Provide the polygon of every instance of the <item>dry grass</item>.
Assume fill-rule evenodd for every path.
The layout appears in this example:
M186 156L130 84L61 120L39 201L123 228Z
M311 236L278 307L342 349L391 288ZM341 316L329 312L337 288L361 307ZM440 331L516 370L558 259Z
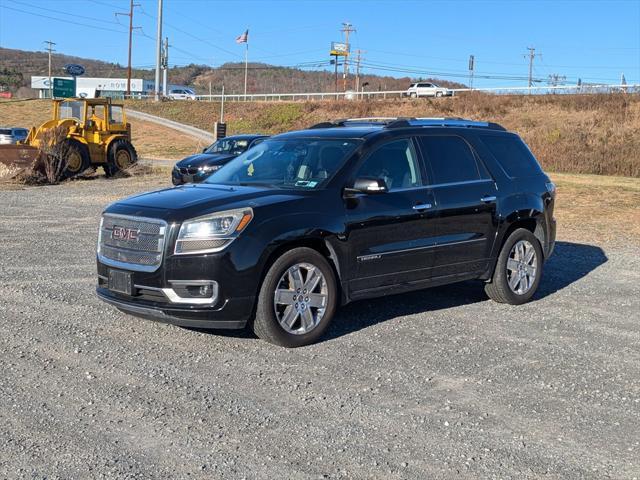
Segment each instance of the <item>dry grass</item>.
M460 117L498 122L508 129L519 133L530 146L547 171L552 171L640 177L640 96L621 94L599 95L498 96L475 93L452 98L391 100L258 103L226 103L225 116L231 134L257 132L274 134L284 131L303 128L318 122L340 118L373 116L444 117ZM131 105L137 109L209 130L218 118L220 106L217 102L169 102L157 103L135 100Z
M632 244L640 246L640 179L592 175L561 174L557 173L550 175L557 186L557 196L555 212L558 223L558 239L600 244Z
M129 118L132 128L132 141L139 155L145 158L156 158L179 159L191 154L201 151L204 146L199 140L166 127L145 121ZM5 125L19 126L28 128L38 125L51 118L51 102L46 100L34 100L15 102L0 101L0 124Z

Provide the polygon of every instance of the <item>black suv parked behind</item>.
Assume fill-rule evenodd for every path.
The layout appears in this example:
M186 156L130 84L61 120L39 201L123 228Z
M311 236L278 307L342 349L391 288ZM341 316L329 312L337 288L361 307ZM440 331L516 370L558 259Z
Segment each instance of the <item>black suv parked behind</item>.
M248 134L244 135L238 135L222 138L211 145L203 149L202 153L189 156L176 163L172 171L172 184L177 185L185 183L196 183L201 182L214 172L234 158L263 141L268 137L264 135L254 134Z
M202 183L141 194L109 205L102 216L98 246L98 295L105 301L130 314L190 327L241 328L249 324L259 337L279 345L294 347L315 342L327 328L339 305L352 301L472 279L483 280L487 295L498 302L520 304L530 300L539 284L544 261L553 251L556 230L553 216L555 188L523 141L497 124L455 119L354 119L320 124L305 130L276 135L236 158Z

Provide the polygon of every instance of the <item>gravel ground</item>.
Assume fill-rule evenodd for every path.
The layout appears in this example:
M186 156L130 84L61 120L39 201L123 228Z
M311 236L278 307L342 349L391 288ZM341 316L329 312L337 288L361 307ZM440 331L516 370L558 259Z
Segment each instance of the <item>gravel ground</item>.
M208 334L137 319L120 313L96 299L94 253L99 213L108 201L156 184L158 180L127 179L112 181L103 179L0 193L0 478L90 479L109 478L621 478L640 477L640 262L637 249L560 242L548 265L535 302L516 308L487 301L479 284L471 282L354 304L342 309L324 342L294 351L278 348L241 333Z

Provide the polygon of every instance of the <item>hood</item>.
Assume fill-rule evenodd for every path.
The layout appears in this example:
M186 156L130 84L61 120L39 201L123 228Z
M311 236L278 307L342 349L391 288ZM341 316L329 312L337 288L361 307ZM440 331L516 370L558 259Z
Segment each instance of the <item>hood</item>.
M199 167L209 165L223 164L236 157L234 155L219 153L210 154L204 153L189 156L180 161L176 163L176 166L181 167Z
M235 186L208 184L189 184L171 188L139 194L111 204L106 211L112 213L160 218L170 222L183 220L219 211L249 206L253 207L299 199L303 197L303 193L261 187Z

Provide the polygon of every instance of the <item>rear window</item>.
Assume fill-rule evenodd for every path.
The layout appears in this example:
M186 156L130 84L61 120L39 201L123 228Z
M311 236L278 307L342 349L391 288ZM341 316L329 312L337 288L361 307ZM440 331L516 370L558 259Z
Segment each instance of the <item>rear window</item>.
M513 178L536 176L541 173L541 169L537 161L527 146L518 136L512 135L480 135L481 140L498 162L506 173Z
M0 135L11 135L12 133L11 129L0 129Z
M427 162L430 164L433 174L433 184L438 184L453 183L477 180L481 178L474 155L466 141L460 137L452 135L447 136L424 136L419 138L421 148L426 157Z

